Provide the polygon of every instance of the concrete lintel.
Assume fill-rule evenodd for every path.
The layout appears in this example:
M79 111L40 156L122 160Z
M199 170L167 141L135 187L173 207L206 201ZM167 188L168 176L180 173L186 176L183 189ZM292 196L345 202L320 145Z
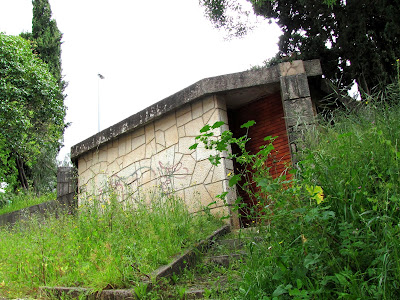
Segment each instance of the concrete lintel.
M319 59L315 59L313 60L303 61L305 71L308 77L319 76L323 74L321 65Z

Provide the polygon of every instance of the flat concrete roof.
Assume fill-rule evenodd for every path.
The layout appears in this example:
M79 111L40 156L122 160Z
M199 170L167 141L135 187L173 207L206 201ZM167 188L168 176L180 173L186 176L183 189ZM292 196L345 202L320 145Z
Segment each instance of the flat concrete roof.
M203 79L164 99L129 117L111 126L75 145L71 147L71 160L74 162L84 153L100 146L157 119L166 114L188 103L192 102L209 95L216 94L224 95L228 108L235 108L266 95L274 93L280 90L280 80L281 74L280 65L267 68L263 68L219 76ZM304 68L307 76L317 76L323 73L318 59L317 60L304 61Z

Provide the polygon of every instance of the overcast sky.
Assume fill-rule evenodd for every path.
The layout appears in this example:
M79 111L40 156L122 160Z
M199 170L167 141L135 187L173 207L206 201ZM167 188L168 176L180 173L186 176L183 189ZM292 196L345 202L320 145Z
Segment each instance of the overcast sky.
M66 121L71 123L64 136L64 147L59 155L61 159L70 151L70 147L97 133L98 128L97 113L97 103L100 98L100 121L102 130L203 78L247 70L252 66L261 65L263 61L274 56L278 49L277 44L280 31L275 24L269 25L267 21L260 22L256 30L243 39L225 41L226 33L213 28L211 23L205 18L203 8L199 6L198 0L169 0L136 1L120 0L111 1L101 0L50 0L53 16L63 34L62 57L63 74L68 84L65 103L68 108ZM31 31L32 7L31 0L0 0L0 32L16 36L23 31ZM98 72L104 76L103 81L98 78Z

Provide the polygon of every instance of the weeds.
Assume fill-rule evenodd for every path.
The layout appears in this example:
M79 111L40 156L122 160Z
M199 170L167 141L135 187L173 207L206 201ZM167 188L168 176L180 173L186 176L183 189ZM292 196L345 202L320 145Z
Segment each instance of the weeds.
M133 207L127 206L123 207L119 204L117 195L109 190L107 202L99 202L93 197L88 199L79 209L77 216L64 215L59 218L51 218L45 221L33 220L19 224L8 230L0 229L0 296L15 297L26 295L36 296L39 286L80 286L100 290L106 288L117 288L136 287L138 294L143 294L144 287L140 283L141 279L147 279L149 273L161 265L168 263L173 255L179 253L220 226L221 222L208 215L203 214L191 215L182 200L172 195L168 196L153 193L144 198Z
M13 193L8 191L5 193L0 193L0 215L8 213L22 209L31 206L35 205L52 200L55 200L57 197L56 192L50 193L45 194L39 197L38 197L33 193L21 192Z
M400 119L399 91L392 85L387 92L368 99L354 112L336 112L328 122L321 121L319 125L309 129L306 141L307 149L304 153L295 176L270 177L266 162L273 148L273 138L267 137L267 145L254 155L246 151L247 135L239 139L234 139L229 131L223 133L220 139L215 139L210 131L222 125L216 123L212 126L204 127L197 139L220 153L231 144L236 144L241 151L238 155L227 156L243 167L241 172L230 177L230 186L242 183L241 179L246 178L242 187L255 200L253 209L241 210L249 213L259 231L248 245L246 262L241 268L242 279L235 297L241 299L399 299L400 273L400 243L400 153L399 149ZM211 164L218 164L221 158L218 154L210 159ZM240 210L242 203L237 203L236 209ZM252 126L252 121L242 126Z

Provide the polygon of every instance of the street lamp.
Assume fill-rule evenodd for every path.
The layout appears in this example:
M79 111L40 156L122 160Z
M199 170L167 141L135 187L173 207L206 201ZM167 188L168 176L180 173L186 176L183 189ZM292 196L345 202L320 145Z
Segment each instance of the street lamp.
M98 132L100 132L100 79L105 79L105 78L102 74L98 73L97 76L98 74Z

